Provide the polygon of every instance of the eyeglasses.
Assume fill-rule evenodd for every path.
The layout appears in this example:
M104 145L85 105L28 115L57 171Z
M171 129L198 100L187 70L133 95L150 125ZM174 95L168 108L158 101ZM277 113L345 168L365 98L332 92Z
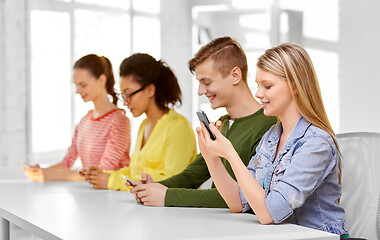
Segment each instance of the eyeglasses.
M130 102L132 96L145 89L145 87L141 87L141 88L129 94L122 93L127 89L122 90L121 96L123 101L128 102Z

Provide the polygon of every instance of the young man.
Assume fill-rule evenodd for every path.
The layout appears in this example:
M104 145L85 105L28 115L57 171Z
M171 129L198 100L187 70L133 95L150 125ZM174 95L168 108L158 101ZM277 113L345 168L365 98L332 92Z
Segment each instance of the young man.
M213 109L225 107L228 114L220 118L222 124L221 131L232 143L245 165L249 163L251 157L255 155L256 147L264 133L276 122L276 118L265 116L260 104L254 99L247 83L247 76L248 68L245 54L238 42L228 37L223 37L214 40L201 48L193 59L189 60L189 69L196 77L199 82L199 95L205 95L209 100ZM148 206L218 207L228 207L213 184L211 189L198 189L210 176L206 163L201 154L198 154L194 161L182 172L156 184L149 175L143 174L140 183L130 191L136 195L136 201ZM229 174L236 180L230 165L225 159L221 159Z

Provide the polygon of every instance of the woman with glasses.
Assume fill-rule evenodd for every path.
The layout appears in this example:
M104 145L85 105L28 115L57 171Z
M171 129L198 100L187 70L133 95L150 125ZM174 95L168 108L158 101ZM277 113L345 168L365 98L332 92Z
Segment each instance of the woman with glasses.
M177 113L172 107L177 103L181 104L181 91L176 77L170 68L162 61L156 61L151 55L139 53L126 58L121 64L120 69L120 87L124 103L135 117L146 114L146 118L142 123L139 129L134 151L131 157L130 165L117 171L103 171L97 167L92 167L84 171L87 180L97 189L127 190L123 176L126 176L134 180L140 180L143 173L149 174L156 182L167 178L180 172L188 166L196 155L196 143L194 133L191 125L185 117Z
M114 170L119 169L129 164L130 132L130 123L123 110L117 108L117 103L118 99L114 89L115 82L111 63L105 56L100 57L94 54L90 54L79 59L74 65L74 73L73 78L77 89L77 93L80 94L84 102L92 101L94 105L94 109L89 111L81 120L76 127L74 135L72 139L72 144L62 162L47 168L41 168L37 165L26 169L26 175L34 181L54 181L77 180L85 180L77 171L69 170L79 155L84 168L95 165L104 170ZM109 96L113 97L110 103Z

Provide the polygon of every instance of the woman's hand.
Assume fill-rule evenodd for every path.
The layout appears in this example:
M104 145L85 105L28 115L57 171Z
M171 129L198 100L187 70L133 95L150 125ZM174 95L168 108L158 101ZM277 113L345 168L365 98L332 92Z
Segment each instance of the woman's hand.
M110 174L106 173L104 173L102 169L101 169L97 166L90 166L90 167L83 170L82 170L80 174L85 177L85 180L92 184L94 189L107 189L108 181Z
M41 168L38 164L34 166L26 167L22 167L25 171L25 175L31 179L33 181L43 182L54 181L84 181L83 176L82 176L76 171L70 170L65 167L60 163L56 164L47 168Z
M53 175L51 169L47 168L41 168L37 163L37 165L29 167L24 167L25 173L25 175L31 179L33 181L41 182L52 181L54 177L51 175Z
M230 153L235 151L230 141L220 133L222 123L218 120L215 127L213 123L209 124L210 129L214 134L216 136L216 140L213 141L210 137L209 133L203 123L201 121L201 127L196 129L198 137L198 141L200 150L203 157L206 161L219 160L219 157L222 157L228 159Z

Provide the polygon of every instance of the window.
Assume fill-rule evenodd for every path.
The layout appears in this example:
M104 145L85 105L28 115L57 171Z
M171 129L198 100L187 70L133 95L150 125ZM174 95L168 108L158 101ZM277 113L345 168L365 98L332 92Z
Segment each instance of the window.
M118 68L122 60L134 52L146 52L157 58L160 58L160 0L110 0L106 1L100 0L32 0L30 4L31 86L30 112L31 118L29 134L31 134L30 158L33 163L50 164L61 161L71 143L71 139L76 125L89 109L93 108L92 103L83 103L82 99L75 94L75 88L72 78L72 67L75 61L84 55L92 53L106 56L112 63L116 81L118 82ZM139 126L143 118L133 119L127 110L127 115L131 121L131 152L133 147ZM119 107L124 108L121 101ZM118 90L118 83L114 86Z
M75 37L74 44L74 56L73 60L75 61L81 57L90 53L95 53L101 56L104 55L111 61L113 68L116 82L118 79L118 68L122 60L131 53L130 24L129 14L119 14L83 9L76 9L74 12L74 17L75 21L74 30ZM75 123L76 125L88 111L93 108L92 102L84 103L80 96L76 93L74 102L75 110L74 114L75 118ZM114 88L118 89L117 83ZM119 106L122 107L122 103L120 102Z
M32 143L32 152L48 152L61 150L63 146L68 146L71 138L71 106L70 102L71 96L70 71L70 20L68 12L58 12L34 10L31 13L31 27L33 31L31 33L31 94Z
M257 58L264 53L265 49L275 46L283 42L292 42L300 44L307 50L312 60L317 73L327 114L335 132L339 132L339 58L337 52L337 45L339 38L339 1L335 0L310 1L296 0L267 1L251 0L231 0L231 4L217 5L212 1L205 0L197 6L193 6L193 51L195 52L208 41L200 42L196 41L204 38L205 28L210 39L228 35L238 40L246 52L248 63L248 83L254 96L256 91L255 76ZM194 84L193 95L193 104L195 109L200 108L205 110L211 120L216 120L221 114L217 111L212 111L206 98L197 96L198 84ZM199 126L197 118L193 118L194 124ZM320 17L323 12L323 18Z
M224 36L230 36L238 41L242 46L246 53L248 64L248 84L254 96L256 89L255 78L256 70L255 65L258 57L263 53L266 48L270 47L270 29L271 25L270 12L271 1L262 1L232 0L230 5L207 5L207 0L204 6L194 6L192 10L193 22L193 53L197 52L199 48L213 39ZM211 121L215 121L221 116L227 114L227 111L223 108L212 110L209 102L207 98L203 96L198 97L198 82L193 87L193 102L194 110L201 109L205 111ZM193 121L193 127L199 126L199 122L194 114Z
M288 14L288 25L299 26L298 33L302 36L298 39L302 39L303 45L308 52L313 62L320 86L324 105L332 127L336 133L340 133L339 104L339 57L337 51L337 45L339 38L339 0L306 1L298 0L297 1L281 0L281 8L287 10L287 12L296 11L302 14L302 18L293 18L293 22L291 22L291 14ZM323 18L319 18L321 13L323 13ZM290 30L286 26L285 31Z

